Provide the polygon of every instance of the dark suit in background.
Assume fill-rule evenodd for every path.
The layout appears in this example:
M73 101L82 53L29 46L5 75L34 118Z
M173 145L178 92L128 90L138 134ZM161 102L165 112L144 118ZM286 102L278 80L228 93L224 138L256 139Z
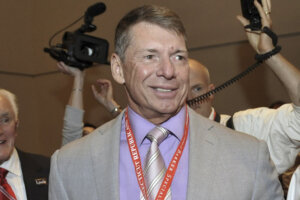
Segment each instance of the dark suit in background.
M21 165L23 176L26 191L27 199L30 200L47 200L48 198L48 180L50 168L50 159L47 157L35 154L24 152L18 149L17 151L18 153Z

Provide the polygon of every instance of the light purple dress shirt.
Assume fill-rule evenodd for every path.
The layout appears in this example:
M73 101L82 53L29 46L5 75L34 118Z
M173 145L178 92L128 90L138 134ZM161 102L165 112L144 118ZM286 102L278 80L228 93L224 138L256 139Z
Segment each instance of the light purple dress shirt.
M125 118L123 117L122 121L120 147L120 166L119 170L120 178L120 200L136 200L140 199L140 191L130 153L127 142L125 131ZM185 110L185 105L177 115L160 125L172 132L160 145L159 148L164 159L167 168L179 144L184 132ZM147 134L155 125L142 117L129 108L129 119L137 144L142 163L144 167L144 160L151 143L149 139L144 139ZM175 175L171 186L172 200L182 200L186 199L188 176L188 162L189 142L189 138L188 136L186 144Z

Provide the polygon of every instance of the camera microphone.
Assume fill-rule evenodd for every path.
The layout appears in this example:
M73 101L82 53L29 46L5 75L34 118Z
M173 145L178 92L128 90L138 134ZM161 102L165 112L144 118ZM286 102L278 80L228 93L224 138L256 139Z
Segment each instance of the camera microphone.
M94 17L103 13L104 11L105 13L106 8L105 4L101 2L100 2L98 3L97 3L89 7L86 11L84 16L84 20L86 24L91 24Z

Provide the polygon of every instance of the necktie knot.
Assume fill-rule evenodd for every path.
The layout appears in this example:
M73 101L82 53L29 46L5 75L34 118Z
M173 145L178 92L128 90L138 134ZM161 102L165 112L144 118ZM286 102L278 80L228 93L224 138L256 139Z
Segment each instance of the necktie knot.
M152 142L156 142L158 146L161 142L166 139L169 133L170 132L166 129L160 126L156 126L158 127L153 128L147 135L146 137Z

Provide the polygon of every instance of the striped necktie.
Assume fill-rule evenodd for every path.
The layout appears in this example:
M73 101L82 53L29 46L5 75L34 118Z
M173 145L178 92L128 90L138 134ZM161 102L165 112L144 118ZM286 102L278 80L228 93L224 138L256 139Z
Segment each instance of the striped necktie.
M158 192L164 178L164 177L166 170L165 164L162 156L158 147L163 140L167 138L167 137L169 133L170 132L162 127L158 126L154 128L147 134L146 138L147 138L151 141L151 145L146 156L144 168L144 173L147 189L149 200L154 200ZM171 191L169 190L166 196L165 200L167 200L171 199ZM144 199L143 197L140 199Z
M6 176L8 172L6 169L2 168L0 168L0 199L3 200L16 200L16 197L12 189L8 183L6 179Z

